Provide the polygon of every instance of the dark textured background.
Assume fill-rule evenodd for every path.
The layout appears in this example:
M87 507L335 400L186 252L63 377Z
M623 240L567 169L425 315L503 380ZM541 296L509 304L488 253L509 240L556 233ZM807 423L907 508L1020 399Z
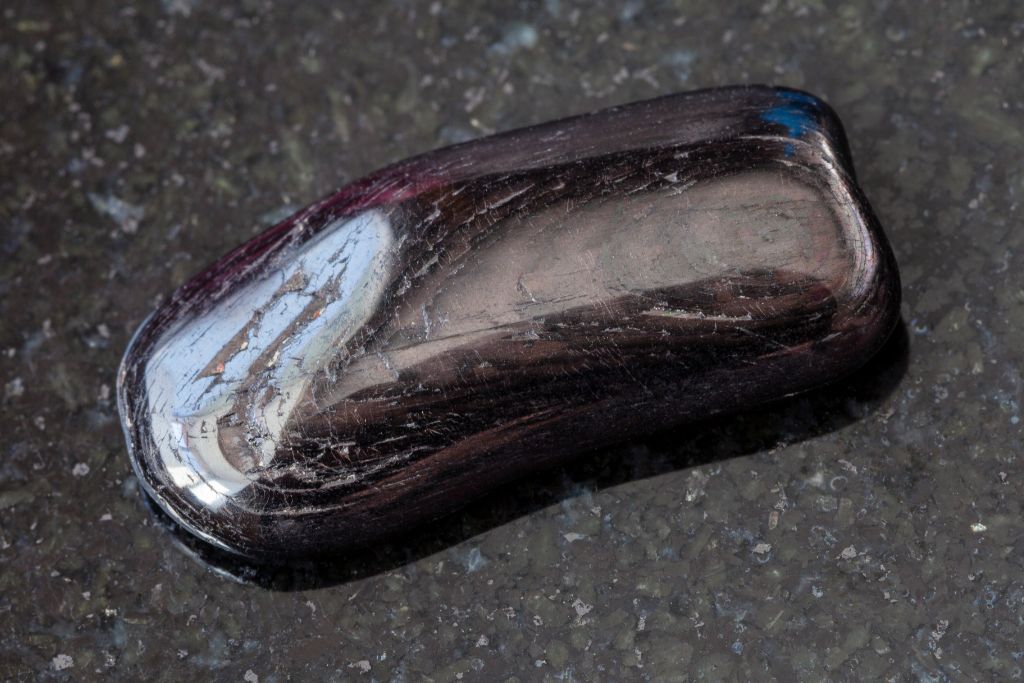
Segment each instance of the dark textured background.
M790 680L1003 680L1022 677L1024 605L1021 432L1024 233L1018 226L1024 189L1024 10L1019 3L768 0L762 3L659 2L429 3L242 2L233 8L205 0L167 0L125 8L114 2L45 3L14 0L0 11L0 680L60 679L449 681ZM230 563L182 543L147 512L128 465L112 395L117 363L131 332L160 298L210 260L292 210L381 165L448 142L696 86L765 81L805 88L830 100L847 125L860 178L892 240L903 273L905 329L871 367L839 386L763 411L617 448L506 490L399 543L323 565L268 571Z

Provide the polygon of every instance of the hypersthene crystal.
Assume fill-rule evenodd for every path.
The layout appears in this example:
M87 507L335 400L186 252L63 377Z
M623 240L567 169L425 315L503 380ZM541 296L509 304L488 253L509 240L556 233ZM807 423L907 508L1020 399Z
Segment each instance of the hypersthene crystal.
M328 552L367 543L453 510L503 482L594 448L721 412L743 409L832 381L862 365L882 344L898 319L899 288L896 267L885 238L857 186L840 124L831 109L811 95L785 89L741 87L670 96L485 138L410 159L351 184L232 251L181 287L141 327L124 356L117 393L132 462L145 488L174 519L210 543L251 557L278 558Z

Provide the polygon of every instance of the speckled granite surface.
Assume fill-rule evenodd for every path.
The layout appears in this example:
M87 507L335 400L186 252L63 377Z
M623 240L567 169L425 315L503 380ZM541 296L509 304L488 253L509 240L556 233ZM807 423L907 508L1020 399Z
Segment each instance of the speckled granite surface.
M769 0L763 3L504 3L489 11L468 3L289 3L254 0L228 8L200 0L167 0L127 9L116 3L5 3L0 10L0 414L0 680L364 680L368 681L1005 680L1023 676L1024 532L1020 434L1024 233L1019 227L1024 191L1024 10L1015 2L847 3L837 10L817 1ZM400 543L324 564L270 572L227 561L184 543L146 510L127 462L112 396L117 361L133 329L161 296L211 259L288 212L373 168L440 144L667 92L744 81L803 87L829 99L846 123L861 181L892 241L904 274L904 329L875 363L842 385L763 411L613 449L511 488Z

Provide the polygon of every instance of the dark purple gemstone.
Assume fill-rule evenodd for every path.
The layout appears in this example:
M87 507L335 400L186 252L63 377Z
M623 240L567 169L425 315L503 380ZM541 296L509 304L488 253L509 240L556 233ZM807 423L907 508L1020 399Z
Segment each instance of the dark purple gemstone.
M333 551L374 540L458 508L503 482L594 448L725 411L739 410L827 383L859 367L882 345L898 318L899 288L896 266L883 234L855 181L842 129L833 111L811 95L784 89L745 86L669 96L477 140L404 161L344 188L231 252L181 287L143 324L130 345L120 370L118 396L132 462L146 489L166 512L196 535L222 548L258 558L281 558Z

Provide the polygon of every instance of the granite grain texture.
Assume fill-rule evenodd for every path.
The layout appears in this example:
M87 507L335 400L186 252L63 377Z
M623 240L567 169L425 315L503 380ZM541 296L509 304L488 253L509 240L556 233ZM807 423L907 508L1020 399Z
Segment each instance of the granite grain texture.
M364 680L368 681L1009 680L1022 677L1024 486L1019 472L1024 234L1018 227L1024 184L1024 103L1018 86L1024 62L1024 9L1014 2L929 2L926 8L887 2L658 2L427 3L244 2L234 7L189 0L149 4L15 2L0 7L0 416L0 680ZM112 395L118 359L132 331L161 296L224 251L348 180L414 153L496 131L695 87L760 81L804 88L826 97L845 123L860 181L891 241L902 271L904 328L872 365L840 385L759 412L653 437L516 485L408 539L334 562L271 570L240 564L189 543L147 510L127 460Z

